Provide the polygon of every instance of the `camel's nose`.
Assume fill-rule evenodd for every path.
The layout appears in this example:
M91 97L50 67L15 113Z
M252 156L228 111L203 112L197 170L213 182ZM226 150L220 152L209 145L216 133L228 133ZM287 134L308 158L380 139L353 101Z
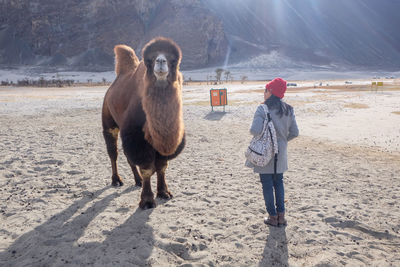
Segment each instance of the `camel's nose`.
M162 73L167 73L168 71L168 66L166 62L164 62L162 63L156 64L155 71L155 72Z
M159 58L155 61L159 64L162 65L167 63L166 59L162 58Z

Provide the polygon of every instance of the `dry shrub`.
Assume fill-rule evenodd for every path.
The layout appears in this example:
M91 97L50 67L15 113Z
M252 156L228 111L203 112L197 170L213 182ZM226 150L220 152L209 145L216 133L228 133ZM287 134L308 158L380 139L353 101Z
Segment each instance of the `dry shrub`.
M262 95L265 90L266 89L247 89L249 90L243 89L239 89L241 90L237 90L233 92L230 92L230 94L234 94L247 93L255 93L260 94Z
M357 103L348 103L343 106L346 108L360 109L364 109L369 108L369 106L365 104Z

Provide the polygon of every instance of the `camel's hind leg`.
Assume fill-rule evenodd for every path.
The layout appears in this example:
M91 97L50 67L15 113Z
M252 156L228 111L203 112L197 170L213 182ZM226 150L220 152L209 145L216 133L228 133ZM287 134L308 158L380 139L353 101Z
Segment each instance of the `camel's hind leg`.
M142 188L141 199L139 205L140 208L145 209L157 207L154 199L154 195L151 188L151 177L154 173L156 168L152 167L145 167L147 168L140 167L140 172L143 179Z
M165 199L169 199L173 197L171 193L168 189L165 178L165 172L168 166L168 164L167 160L161 159L157 159L156 162L157 182L157 197Z
M123 182L118 173L117 168L117 159L118 155L117 144L119 129L119 128L115 128L104 129L103 131L103 135L106 143L108 155L109 155L111 161L112 171L112 186L122 186Z
M122 186L123 182L118 174L117 167L117 159L118 155L117 144L119 129L116 123L112 117L105 102L103 105L102 116L103 134L107 149L107 151L111 161L112 171L112 186Z

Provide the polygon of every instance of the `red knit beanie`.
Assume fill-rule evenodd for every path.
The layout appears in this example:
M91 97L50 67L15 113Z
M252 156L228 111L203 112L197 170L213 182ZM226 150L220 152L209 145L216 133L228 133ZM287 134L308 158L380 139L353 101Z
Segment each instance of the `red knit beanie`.
M275 78L270 82L265 85L266 89L272 93L270 94L272 94L282 99L287 88L286 84L287 82L281 78Z

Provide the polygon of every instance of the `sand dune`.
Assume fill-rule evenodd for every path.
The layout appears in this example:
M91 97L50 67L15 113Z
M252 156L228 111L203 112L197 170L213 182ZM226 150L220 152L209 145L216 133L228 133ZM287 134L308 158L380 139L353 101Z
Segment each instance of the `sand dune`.
M399 91L370 92L366 91L315 90L291 91L285 97L295 108L301 136L289 144L289 170L285 176L288 227L284 228L270 228L263 224L265 210L259 178L244 166L244 151L250 139L248 130L260 96L258 92L262 85L243 85L232 88L228 86L230 104L226 113L210 111L208 85L188 86L184 88L184 112L187 134L187 146L181 156L171 162L167 172L167 182L175 198L168 201L157 200L158 208L143 211L138 208L140 189L134 186L134 178L121 150L119 160L120 172L126 183L122 188L111 188L111 171L101 131L100 108L106 87L68 88L64 89L0 88L0 266L273 266L353 265L376 266L395 266L400 264L400 176L400 122Z

